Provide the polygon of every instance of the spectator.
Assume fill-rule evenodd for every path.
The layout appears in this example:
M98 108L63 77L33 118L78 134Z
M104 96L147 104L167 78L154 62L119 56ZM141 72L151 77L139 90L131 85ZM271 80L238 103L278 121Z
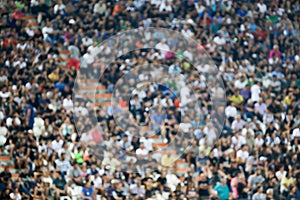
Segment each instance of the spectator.
M230 192L228 187L227 185L227 181L224 177L221 181L221 183L219 183L212 189L217 192L216 193L216 194L219 199L224 200L228 199L229 197Z
M55 194L55 198L58 199L59 199L59 197L63 196L67 196L67 185L66 181L62 175L58 172L56 172L53 179L53 187Z

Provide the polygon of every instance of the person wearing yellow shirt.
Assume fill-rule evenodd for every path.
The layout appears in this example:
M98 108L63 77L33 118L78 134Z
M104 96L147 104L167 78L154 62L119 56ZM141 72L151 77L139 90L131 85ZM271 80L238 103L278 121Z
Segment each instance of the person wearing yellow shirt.
M51 81L56 82L59 80L59 68L57 68L57 69L53 71L53 72L48 75L48 77Z
M237 90L236 90L234 94L230 99L230 100L233 104L235 106L240 109L241 109L242 105L241 104L243 103L244 99L242 95L238 93L240 92Z
M289 191L292 189L294 182L294 178L292 177L290 172L289 172L281 179L280 188L280 193L285 196L287 196Z
M292 102L295 98L292 92L288 92L290 93L284 98L283 103L287 106L291 105Z
M173 163L176 161L175 157L170 153L172 152L168 152L166 155L162 156L161 161L161 165L164 167L168 168L172 167Z

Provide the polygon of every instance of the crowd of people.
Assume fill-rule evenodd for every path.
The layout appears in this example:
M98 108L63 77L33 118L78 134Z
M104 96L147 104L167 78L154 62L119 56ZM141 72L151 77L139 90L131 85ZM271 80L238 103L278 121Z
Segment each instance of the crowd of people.
M4 166L0 176L0 199L7 199L116 199L159 199L163 200L180 199L240 199L267 200L276 199L300 199L300 164L299 148L300 126L300 2L296 0L238 0L147 0L119 1L97 0L44 0L10 1L2 0L0 4L0 88L0 137L1 153L10 155L18 176L13 178L10 166ZM111 106L96 105L94 99L84 93L89 83L80 80L98 79L101 86L114 97ZM33 16L37 23L37 30L28 25L27 16ZM62 49L70 52L68 63L64 65ZM180 165L188 164L188 170L183 173L178 172ZM155 140L168 145L155 146Z

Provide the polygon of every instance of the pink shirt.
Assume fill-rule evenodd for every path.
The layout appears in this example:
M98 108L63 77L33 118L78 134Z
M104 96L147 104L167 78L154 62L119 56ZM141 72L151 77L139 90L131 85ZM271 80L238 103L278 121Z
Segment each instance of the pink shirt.
M275 56L278 58L280 58L281 54L279 50L276 50L272 49L269 54L269 58L272 58L275 53Z
M91 129L90 135L91 133L94 142L97 143L101 142L102 138L102 135L100 131L93 129L92 131Z
M233 195L234 198L238 198L239 197L238 192L237 186L238 182L238 178L236 177L231 179L231 184L230 182L231 186Z
M229 184L231 184L232 192L234 198L239 198L238 190L237 186L238 182L238 179L239 178L235 177L231 179L231 183ZM246 185L246 182L243 183Z

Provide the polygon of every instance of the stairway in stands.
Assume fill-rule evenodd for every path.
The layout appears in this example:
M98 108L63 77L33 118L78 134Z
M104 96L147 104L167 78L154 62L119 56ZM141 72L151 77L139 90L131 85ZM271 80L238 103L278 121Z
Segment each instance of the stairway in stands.
M91 79L87 80L77 80L80 81L80 87L81 95L87 97L92 100L95 104L95 106L100 105L100 104L104 107L111 105L111 101L113 97L113 95L109 93L103 85L100 85L96 79ZM183 180L185 175L190 171L190 167L188 163L183 159L182 160L181 158L176 160L177 169L176 173L181 181L182 180ZM168 145L168 144L164 142L162 138L159 138L159 136L154 134L153 133L151 137L154 141L153 145L157 147L159 152L164 155L168 150L168 152L172 151ZM149 127L144 127L142 129L142 133L141 133L143 136L143 132L150 132ZM178 152L174 151L173 150L173 155L177 158L181 155L177 155Z
M57 45L59 52L59 66L63 69L67 69L67 65L70 58L70 51L66 48L68 47L63 46L63 44L59 44ZM40 26L37 21L37 17L32 15L29 15L24 17L25 25L26 28L28 28L36 33L44 27L42 27ZM46 49L48 50L51 46L51 44L47 43L45 43Z
M15 169L14 161L13 160L10 156L9 154L3 152L1 153L0 154L0 174L4 169L5 167L9 167L10 171L12 173L12 177L15 181L19 176L19 174L17 169Z

